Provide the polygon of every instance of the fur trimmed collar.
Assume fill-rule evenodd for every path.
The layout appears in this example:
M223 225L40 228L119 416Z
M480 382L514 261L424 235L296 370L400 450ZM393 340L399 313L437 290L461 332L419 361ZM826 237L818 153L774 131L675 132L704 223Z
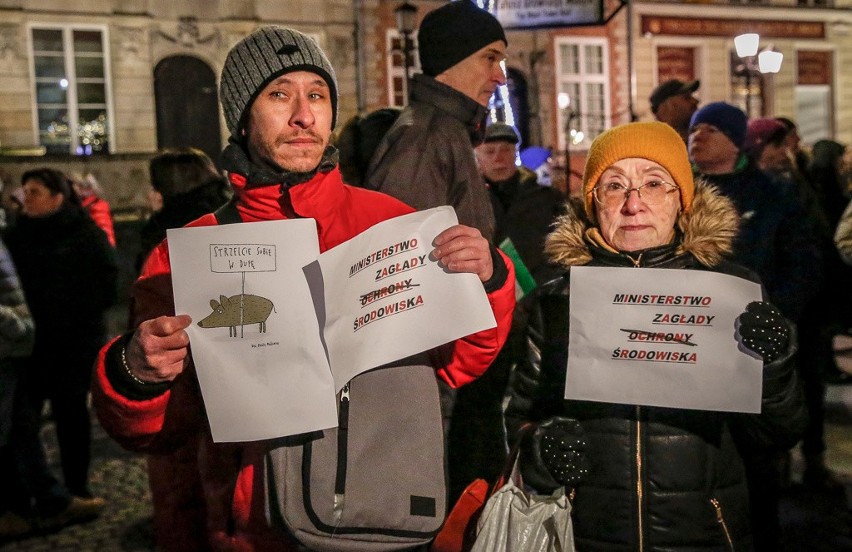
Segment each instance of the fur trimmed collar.
M733 203L726 197L722 195L711 185L699 179L696 183L695 197L690 212L680 214L677 221L678 234L675 239L676 255L691 254L704 266L712 267L718 264L724 256L732 253L732 244L738 230L739 218ZM545 245L545 253L552 262L566 268L588 264L593 258L592 247L599 247L586 236L598 228L578 213L577 209L571 208L555 222L553 231L548 235ZM626 257L626 252L618 252ZM632 257L638 252L630 252Z

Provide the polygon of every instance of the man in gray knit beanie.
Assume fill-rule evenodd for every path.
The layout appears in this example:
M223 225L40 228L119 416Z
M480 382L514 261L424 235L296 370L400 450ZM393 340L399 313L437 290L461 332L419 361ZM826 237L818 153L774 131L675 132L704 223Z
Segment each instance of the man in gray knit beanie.
M239 140L249 108L257 95L270 81L284 74L297 71L309 71L317 74L325 80L331 92L333 116L332 130L336 124L338 97L335 71L323 51L313 39L295 30L274 26L267 26L258 29L235 45L228 54L222 72L220 87L220 98L228 128L234 138Z
M238 324L246 330L228 346L246 354L220 355L204 340L196 341L206 307L181 313L173 300L172 264L166 239L149 254L131 293L134 298L130 316L135 328L107 344L99 356L92 396L100 419L111 436L127 447L147 453L156 540L162 550L325 550L342 541L353 549L380 542L385 550L407 550L427 544L444 523L447 503L442 424L435 377L458 386L483 373L506 341L514 305L514 279L511 262L474 228L456 224L442 231L424 251L446 271L474 273L488 296L496 326L395 363L388 371L378 367L352 388L366 400L358 403L371 414L349 422L359 448L348 448L348 458L363 460L346 464L346 515L341 526L339 502L316 499L338 495L340 480L312 467L305 495L288 479L291 473L301 482L300 468L283 467L304 453L313 466L336 466L340 442L336 427L310 433L310 438L282 441L269 437L286 436L317 415L316 401L336 402L332 380L325 396L265 385L266 373L284 371L296 386L306 378L317 391L328 369L322 349L335 347L334 337L315 335L325 319L293 319L291 306L309 298L298 295L310 285L285 273L303 267L300 257L281 250L274 260L281 277L262 286L265 295L278 306L268 333L256 324ZM338 167L336 148L330 144L337 117L337 83L330 63L314 40L292 29L263 26L236 44L228 55L221 74L221 103L231 137L219 160L234 192L230 201L188 224L195 229L228 224L216 236L230 243L248 243L245 232L278 233L284 241L292 224L235 228L254 222L308 220L313 231L309 241L322 253L389 219L411 213L413 208L390 196L345 184ZM268 417L267 405L286 400L289 421L282 420L280 433L264 434L251 410ZM206 410L207 382L242 400L237 408ZM356 390L385 388L390 381L403 397L417 397L416 405L401 401L373 401ZM212 443L217 424L224 419L246 432L229 443ZM376 470L375 455L353 455L352 451L387 451L394 469ZM185 276L194 278L211 270L202 263L187 269ZM422 469L424 449L436 460ZM358 481L374 482L370 489L359 491ZM221 274L223 286L234 275ZM198 375L211 378L201 387ZM205 326L204 333L225 330ZM230 306L244 312L238 300ZM252 343L269 344L260 351ZM405 414L418 411L417 421ZM387 434L406 437L387 440Z

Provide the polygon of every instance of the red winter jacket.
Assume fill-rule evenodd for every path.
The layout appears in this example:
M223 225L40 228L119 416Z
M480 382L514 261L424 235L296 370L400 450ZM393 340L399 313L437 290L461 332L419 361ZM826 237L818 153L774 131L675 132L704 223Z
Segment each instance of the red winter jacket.
M109 203L104 199L96 195L92 194L81 198L82 205L92 219L105 233L111 245L115 247L116 243L113 220Z
M188 545L177 541L192 536L187 528L199 523L199 509L205 510L207 538L211 549L249 551L296 549L286 535L269 527L265 520L262 464L267 442L213 443L192 362L164 394L145 400L133 400L117 392L107 377L107 363L116 361L110 350L117 338L101 349L96 366L93 397L99 420L108 433L126 448L152 454L152 491L158 533L167 532L174 550ZM280 184L246 188L246 178L237 174L230 174L240 216L244 222L279 220L296 216L316 219L321 252L334 247L381 221L412 212L412 208L385 194L344 185L337 167L327 173L319 173L308 182L290 187L283 193ZM485 371L504 343L510 327L514 300L514 272L510 261L504 257L509 273L505 284L488 295L498 326L455 341L450 359L434 355L436 374L454 388L469 383ZM136 310L134 324L163 315L175 315L174 310L167 243L163 242L150 255L133 289ZM203 504L192 502L192 478L198 481L204 496ZM215 217L210 213L193 222L189 226L216 225Z

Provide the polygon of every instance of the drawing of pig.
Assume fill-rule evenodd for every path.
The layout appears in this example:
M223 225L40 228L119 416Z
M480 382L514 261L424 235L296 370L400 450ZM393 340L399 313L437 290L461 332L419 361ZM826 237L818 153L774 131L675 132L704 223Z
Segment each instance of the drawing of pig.
M260 333L266 333L266 321L274 307L272 301L256 295L236 295L229 297L221 295L218 301L211 299L210 304L212 312L197 324L202 328L214 328L229 327L229 337L237 337L236 326L258 323Z

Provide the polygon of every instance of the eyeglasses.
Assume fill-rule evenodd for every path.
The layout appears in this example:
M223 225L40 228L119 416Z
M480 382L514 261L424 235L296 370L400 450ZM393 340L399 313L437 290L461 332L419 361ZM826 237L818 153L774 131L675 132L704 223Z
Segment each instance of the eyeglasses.
M678 185L660 180L652 180L634 188L629 188L620 182L613 181L597 185L591 191L596 201L601 205L608 207L617 207L622 205L629 197L630 193L635 191L641 200L648 205L655 205L663 203L667 195L680 189Z

